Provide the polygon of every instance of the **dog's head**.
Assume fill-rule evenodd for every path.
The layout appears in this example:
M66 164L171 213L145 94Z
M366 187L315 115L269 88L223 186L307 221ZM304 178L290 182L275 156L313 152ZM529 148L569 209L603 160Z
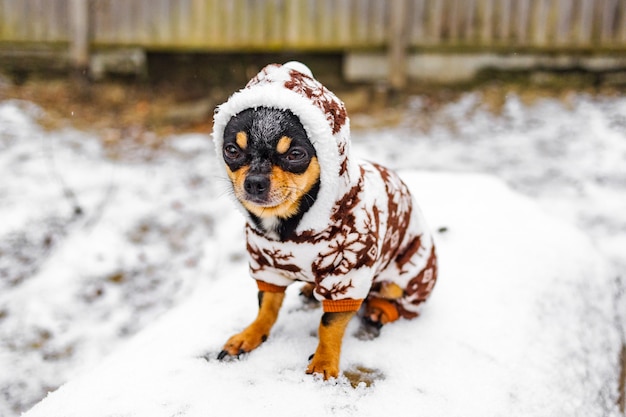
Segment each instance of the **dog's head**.
M232 117L224 129L222 155L226 165L226 171L232 183L235 196L248 211L259 220L276 219L283 221L301 216L315 201L320 179L320 168L315 151L300 120L291 111L265 107L245 109Z
M231 191L237 200L236 206L246 211L248 221L256 232L265 232L267 237L286 239L300 233L320 233L328 228L328 223L337 203L353 186L353 179L359 177L358 164L349 158L350 140L349 119L343 102L313 77L311 72L303 63L289 62L283 65L271 64L266 66L242 88L217 107L214 114L213 137L221 168L225 170L232 183Z

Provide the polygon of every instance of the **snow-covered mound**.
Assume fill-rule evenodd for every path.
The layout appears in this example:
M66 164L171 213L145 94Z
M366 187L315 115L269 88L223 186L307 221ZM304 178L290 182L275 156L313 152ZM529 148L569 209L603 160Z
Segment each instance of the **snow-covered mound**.
M396 169L426 169L456 174L405 173L435 230L446 226L447 232L438 234L442 278L419 320L391 325L378 340L366 343L354 338L354 325L346 339L342 368L352 380L374 380L372 387L353 390L345 378L336 385L320 383L303 374L308 355L313 352L319 312L302 310L293 288L273 336L260 349L239 362L220 364L213 359L226 338L249 322L256 312L256 290L247 275L240 215L226 196L226 182L215 176L214 153L208 135L175 136L157 151L137 145L136 132L123 133L118 147L108 148L106 132L83 133L72 129L46 131L35 122L42 110L28 102L0 101L0 416L15 417L66 382L72 381L33 410L32 415L154 415L237 414L248 406L257 414L373 414L377 412L442 415L615 416L619 347L626 339L625 257L626 233L626 98L573 94L564 101L545 99L529 105L515 95L508 96L499 115L488 110L480 93L470 93L433 111L426 97L416 97L398 126L361 130L353 136L353 152ZM569 227L539 213L537 208L493 179L465 174L469 171L497 176L538 203L544 210L584 231L609 265L605 266L588 242Z
M321 311L302 308L295 288L290 288L284 308L269 340L257 350L237 361L222 363L215 359L225 339L248 323L256 313L256 285L247 275L246 260L232 254L244 244L241 232L242 217L236 211L221 211L212 238L219 242L206 250L214 268L188 299L141 332L92 371L70 381L33 408L23 417L122 416L140 417L177 416L308 415L375 416L395 414L437 416L615 416L615 361L619 335L614 325L610 289L604 262L586 237L572 227L543 213L534 202L510 190L501 181L483 175L439 174L408 171L401 174L415 194L438 239L440 278L431 299L425 304L422 315L413 321L401 321L384 328L379 338L368 342L355 338L356 322L350 326L345 339L341 366L346 375L333 382L324 382L304 374L307 359L317 346L315 334Z

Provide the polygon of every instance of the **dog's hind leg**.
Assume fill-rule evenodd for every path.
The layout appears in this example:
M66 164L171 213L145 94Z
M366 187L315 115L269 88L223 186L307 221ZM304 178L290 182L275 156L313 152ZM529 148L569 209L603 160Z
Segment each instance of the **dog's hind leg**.
M400 316L396 305L393 300L390 300L382 298L376 298L372 297L367 299L365 303L365 310L363 318L373 323L377 323L381 326L397 320Z
M236 356L253 350L256 348L268 338L270 331L277 319L279 311L285 296L285 292L271 292L259 291L259 311L257 317L245 330L238 334L231 337L226 343L218 356L219 361L223 359L227 356Z
M332 312L324 313L319 328L319 343L317 348L306 371L307 374L317 373L322 375L325 380L332 377L335 378L339 375L339 365L342 342L346 327L351 319L356 313L351 311L349 312Z
M394 283L387 282L383 284L378 292L378 296L374 296L370 295L365 301L363 306L361 318L361 326L357 332L356 336L362 340L371 340L379 336L381 328L386 324L396 321L400 316L396 302L402 297L404 290Z
M299 295L303 303L305 309L311 309L316 308L320 306L320 301L315 298L314 292L315 288L315 284L311 283L306 283L301 287Z

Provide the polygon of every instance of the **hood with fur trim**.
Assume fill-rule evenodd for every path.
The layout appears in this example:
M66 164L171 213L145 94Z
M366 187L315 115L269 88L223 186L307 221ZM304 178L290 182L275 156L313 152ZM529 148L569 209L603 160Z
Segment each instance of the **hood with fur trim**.
M224 130L230 119L235 115L248 108L267 107L290 111L299 118L316 152L320 168L320 189L316 201L299 222L296 232L308 231L320 231L327 227L328 219L335 204L351 187L352 183L358 178L358 167L349 157L350 135L349 119L343 102L313 77L310 69L301 63L293 61L283 65L271 64L262 69L244 88L234 94L223 104L218 107L214 116L213 137L219 160L224 161L221 156ZM240 202L235 202L243 209Z

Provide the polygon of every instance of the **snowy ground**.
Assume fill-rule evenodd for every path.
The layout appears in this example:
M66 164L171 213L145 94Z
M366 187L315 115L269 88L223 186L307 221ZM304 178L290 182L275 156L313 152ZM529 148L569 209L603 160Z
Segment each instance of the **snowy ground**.
M161 415L240 414L248 410L264 416L277 409L295 415L343 410L345 415L422 409L427 415L615 415L617 355L624 338L626 252L626 99L574 96L568 105L547 99L527 108L511 96L498 116L483 109L479 94L468 94L431 115L433 128L425 132L415 123L427 113L425 99L415 98L400 127L354 133L354 152L404 171L412 187L421 190L424 209L434 228L446 226L448 231L439 235L443 262L441 282L420 320L390 326L379 340L367 343L347 337L343 366L366 380L370 368L373 387L352 389L346 379L333 386L302 375L307 356L313 351L318 312L301 310L293 292L272 338L261 349L238 363L221 364L198 358L207 352L216 353L224 339L254 315L254 287L246 277L245 256L240 230L241 218L224 194L225 182L215 174L211 143L205 135L173 137L168 148L156 153L132 149L116 160L106 159L97 137L71 130L44 132L34 121L40 110L27 102L0 102L0 314L0 417L17 415L67 380L75 380L38 406L28 415ZM495 175L530 197L560 221L541 213L536 206L491 178L467 173L480 172ZM117 352L93 372L86 372L116 348ZM414 169L449 172L436 174L409 172ZM582 229L590 241L560 220ZM149 327L128 343L130 335Z

